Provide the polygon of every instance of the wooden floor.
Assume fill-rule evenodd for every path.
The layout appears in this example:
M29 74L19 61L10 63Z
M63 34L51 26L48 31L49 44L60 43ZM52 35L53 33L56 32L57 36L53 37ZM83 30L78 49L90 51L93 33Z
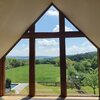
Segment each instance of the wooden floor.
M65 98L53 97L34 97L32 98L20 96L3 96L5 97L1 97L0 100L100 100L98 97L69 97Z

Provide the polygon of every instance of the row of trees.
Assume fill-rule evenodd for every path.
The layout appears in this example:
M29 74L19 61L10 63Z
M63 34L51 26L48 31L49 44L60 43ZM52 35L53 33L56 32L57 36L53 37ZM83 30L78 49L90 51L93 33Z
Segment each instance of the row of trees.
M38 64L56 64L57 63L54 58L46 58L44 59L36 59L35 63Z
M28 60L17 59L13 58L7 58L6 63L6 69L9 69L18 67L28 65Z

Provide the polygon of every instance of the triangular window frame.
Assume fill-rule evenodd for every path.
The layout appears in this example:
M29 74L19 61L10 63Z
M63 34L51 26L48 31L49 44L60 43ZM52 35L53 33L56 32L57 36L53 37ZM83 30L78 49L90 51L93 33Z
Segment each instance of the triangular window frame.
M61 34L65 34L65 33L67 34L63 36L67 38L68 36L69 38L72 37L72 38L75 37L86 37L84 33L81 31L80 30L77 26L76 28L76 25L72 23L72 21L63 14L54 4L51 4L37 19L35 21L28 29L27 31L26 29L26 33L25 31L23 38L25 36L26 38L25 34L28 35L30 34L28 33L32 34L36 34L34 33L38 34L36 36L34 35L35 38L40 38L39 34L41 33L42 37L46 38L45 37L44 35L47 33L48 33L48 38L52 36L49 35L52 33L52 34L54 37L55 38L57 36L58 38L61 37L57 35L56 34L56 33ZM57 8L57 10L59 14L59 32L39 32L35 32L36 25L37 23L45 13L49 10L52 5L56 10ZM65 31L65 27L66 27L65 23L66 18L70 24L77 30L73 31L75 30L69 31ZM63 21L64 21L62 24L61 22L62 18L60 18L60 14L63 15ZM62 31L61 26L64 26L64 29L62 33L61 29Z

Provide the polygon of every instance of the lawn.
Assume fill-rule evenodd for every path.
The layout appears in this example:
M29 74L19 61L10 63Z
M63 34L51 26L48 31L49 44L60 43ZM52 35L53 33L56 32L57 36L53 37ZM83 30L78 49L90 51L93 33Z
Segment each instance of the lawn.
M37 64L36 67L36 82L60 82L60 68L58 67L54 67L54 65L50 64ZM27 66L22 66L20 67L15 68L7 70L6 71L6 78L10 78L13 83L28 83L29 76L28 72L29 74L29 67ZM38 95L45 94L49 95L52 94L50 95L57 94L55 95L60 94L60 88L59 86L53 87L55 86L46 86L36 83L36 94ZM20 94L28 94L28 87L26 87L26 88L22 90Z
M39 82L59 82L60 80L60 74L59 76L60 72L59 67L54 67L54 65L48 64L37 64L36 67L35 71L36 69L36 81ZM15 68L7 70L6 71L6 78L10 78L13 83L28 83L29 81L29 67L27 66L22 66L20 67Z
M60 87L49 86L39 85L41 84L36 84L36 95L59 95L60 93ZM72 89L68 88L67 91L67 95L70 96L93 96L95 95L93 95L93 91L91 87L87 86L86 87L82 87L82 88L86 93L83 94L79 93L78 93L77 89L73 88L75 89ZM28 93L29 87L27 87L23 89L20 93L20 94L24 94L27 95ZM99 96L97 95L99 95L98 88L96 90L96 95L94 96Z
M36 95L59 95L60 93L60 87L56 86L57 87L53 86L46 86L36 83ZM20 94L24 94L27 95L28 93L29 87L27 87L23 89L20 93Z
M49 86L39 85L41 84L36 84L36 95L59 95L60 93L60 87ZM82 87L82 88L86 93L81 94L83 93L78 93L77 89L73 88L75 89L72 89L68 88L67 91L67 95L70 96L94 96L93 91L91 87L87 86L86 87ZM20 94L24 94L27 95L28 93L29 87L27 87L23 89L20 93ZM98 88L96 90L96 95L95 96L98 96L99 95Z
M59 67L54 67L54 65L48 64L37 64L36 67L36 82L60 82L60 71ZM6 78L10 78L13 83L28 83L29 81L29 67L27 66L22 66L20 67L15 68L7 70L6 71ZM55 95L60 94L60 87L58 86L54 87L56 86L47 86L36 83L36 94L39 95L43 95L41 94L48 95ZM69 89L71 88L67 89L68 93L68 95L73 95L73 94L77 96L80 95L82 95L78 93L76 89ZM93 94L93 91L91 87L87 86L88 87L82 87L82 91L83 89L86 93L87 94ZM21 94L28 94L28 87L24 88L21 92ZM96 94L98 94L98 89L96 89Z
M29 77L28 79L29 74L29 70L28 66L23 66L15 68L7 70L6 71L6 78L7 78L11 79L12 83L28 83Z

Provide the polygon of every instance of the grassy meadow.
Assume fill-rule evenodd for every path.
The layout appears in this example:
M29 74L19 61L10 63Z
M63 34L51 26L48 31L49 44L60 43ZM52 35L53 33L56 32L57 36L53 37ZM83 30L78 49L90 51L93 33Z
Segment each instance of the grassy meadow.
M36 64L36 82L60 82L60 68L58 67L53 66L55 65L49 64ZM29 67L27 66L20 66L20 67L9 69L6 70L6 78L10 78L13 84L14 83L28 83L29 81ZM60 93L60 87L58 86L54 87L56 86L47 86L36 83L36 95L59 95ZM78 90L74 88L72 89L68 88L67 91L68 91L68 95L73 95L73 94L77 96L79 95L83 95L81 94L80 94L76 91ZM93 91L91 87L87 86L87 87L85 86L81 88L85 91L86 91L86 94L93 94ZM21 94L28 94L28 87L27 87L23 89L20 93ZM98 95L98 89L96 89L96 95Z
M37 64L36 67L35 71L36 69L36 81L39 82L59 82L60 81L59 78L60 77L59 74L60 72L59 67L54 67L54 65L50 64ZM10 78L13 83L28 83L29 81L29 67L27 66L23 66L19 67L6 70L6 78Z

